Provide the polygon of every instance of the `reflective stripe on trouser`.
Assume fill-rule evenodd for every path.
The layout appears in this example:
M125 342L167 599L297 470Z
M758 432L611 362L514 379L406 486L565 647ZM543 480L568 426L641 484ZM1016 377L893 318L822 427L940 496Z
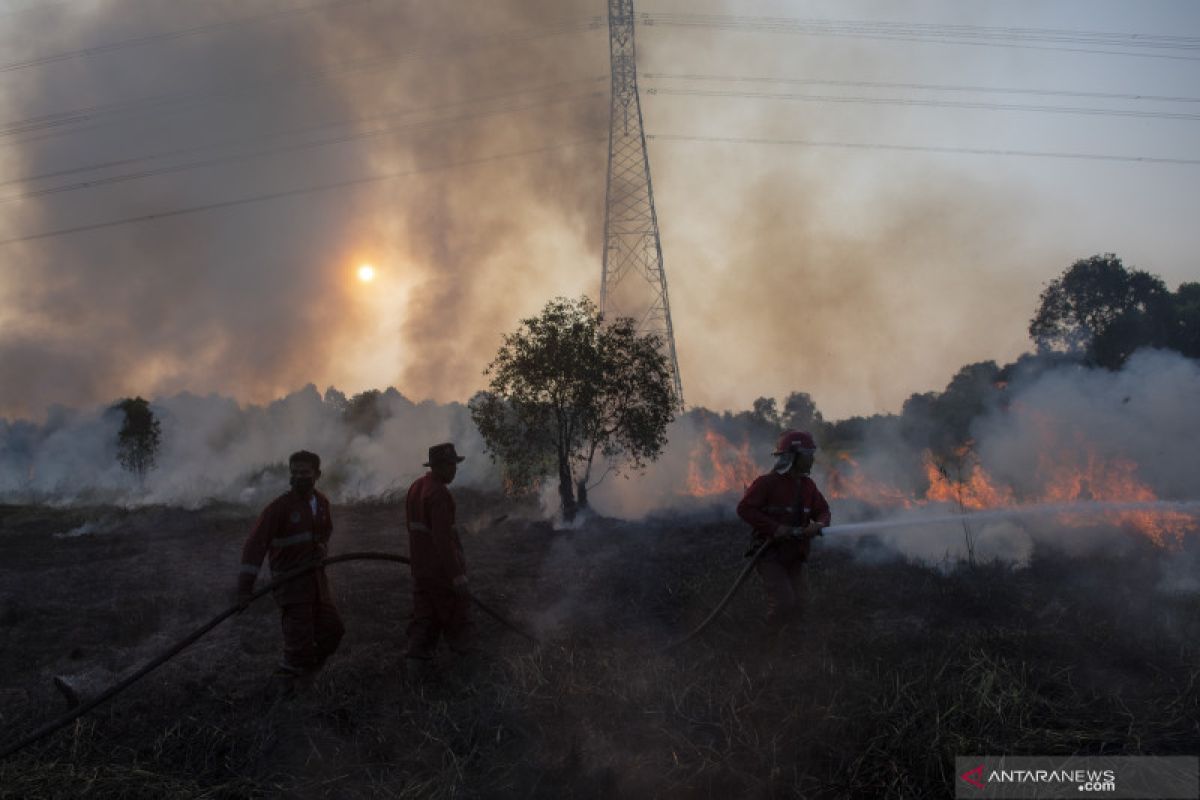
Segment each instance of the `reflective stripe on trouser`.
M314 541L313 535L311 531L304 531L289 536L273 538L270 542L270 546L274 549L280 549L297 544L306 543Z
M467 597L459 596L450 587L414 585L412 619L407 629L408 644L406 658L432 658L440 638L444 636L452 651L460 653L469 649L474 627L469 614L470 602Z
M333 605L319 602L288 603L281 607L281 615L284 649L282 666L290 671L308 671L320 667L326 659L336 651L345 632L337 610Z
M775 551L767 554L757 563L756 568L762 577L767 594L768 609L766 622L769 633L777 633L790 623L802 618L807 607L808 593L807 570L805 565L806 547L802 557L800 551L787 546L795 543L786 543L776 546Z

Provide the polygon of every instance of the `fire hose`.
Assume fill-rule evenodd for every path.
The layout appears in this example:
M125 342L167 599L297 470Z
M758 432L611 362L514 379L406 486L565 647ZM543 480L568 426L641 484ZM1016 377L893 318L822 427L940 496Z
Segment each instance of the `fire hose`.
M0 753L1 760L54 733L126 689L197 641L228 618L239 613L252 603L284 584L325 566L353 560L389 561L406 564L411 563L407 557L394 554L374 552L360 552L328 557L275 579L252 593L248 599L233 605L160 654L142 667L95 697L83 703L66 714L48 723ZM696 638L721 614L759 561L776 541L766 540L751 552L747 563L720 601L701 623L684 636L661 648L659 652L668 652ZM518 626L480 600L469 592L468 597L479 609L508 629L533 642L539 642L538 638Z
M231 606L148 662L132 674L60 717L44 725L15 744L0 752L1 760L54 733L131 686L193 644L227 619L241 612L251 603L261 598L280 586L328 565L355 560L386 561L409 564L407 557L394 554L375 552L357 552L328 557L295 570L275 579L252 593L249 598ZM535 643L539 640L478 599L474 594L468 593L469 599L482 611L510 630Z
M667 652L688 642L700 635L721 613L736 593L761 558L775 541L769 539L764 541L750 553L750 559L719 603L701 623L683 637L661 648L661 652Z

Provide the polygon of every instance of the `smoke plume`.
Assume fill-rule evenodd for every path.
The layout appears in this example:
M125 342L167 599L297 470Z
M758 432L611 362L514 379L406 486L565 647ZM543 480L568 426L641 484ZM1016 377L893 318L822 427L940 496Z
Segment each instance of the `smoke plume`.
M554 295L596 294L599 281L609 66L603 3L536 0L434 4L353 0L320 4L98 0L48 4L8 18L1 29L9 69L0 74L1 186L0 259L0 372L6 379L0 415L36 418L53 403L80 408L130 395L217 394L261 404L309 382L352 390L393 384L410 397L462 402L482 385L480 374L508 330ZM893 154L651 141L650 146L685 395L689 402L723 409L804 386L833 415L895 407L910 393L941 382L953 363L1017 353L1039 284L1076 256L1025 237L1037 203L994 179ZM887 124L842 107L813 114L793 104L650 95L664 72L787 75L888 72L893 61L862 41L817 39L792 48L786 40L639 25L638 50L647 130L662 133L855 139L882 129L920 135L919 118L885 109ZM380 277L367 287L352 276L359 262L375 263ZM41 238L29 236L142 217L146 220Z

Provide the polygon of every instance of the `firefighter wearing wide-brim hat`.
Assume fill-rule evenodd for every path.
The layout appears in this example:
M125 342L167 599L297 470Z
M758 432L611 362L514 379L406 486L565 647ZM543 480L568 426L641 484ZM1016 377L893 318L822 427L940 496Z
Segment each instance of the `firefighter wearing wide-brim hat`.
M302 450L289 456L290 490L272 501L262 512L244 545L238 585L239 603L248 603L264 557L269 553L272 576L277 577L324 559L332 531L330 499L314 488L320 473L320 459L317 454ZM284 654L275 676L290 684L296 678L311 678L337 649L344 632L323 567L279 586L274 591L274 597L281 610Z
M803 616L807 605L808 589L805 563L809 556L812 541L831 521L830 506L809 476L817 447L809 432L790 430L782 434L775 449L776 462L771 472L755 479L736 508L739 517L751 525L757 544L765 543L768 547L755 566L763 579L768 598L767 644L773 644L784 627Z
M406 525L408 530L413 592L412 620L407 629L408 643L406 654L410 667L417 667L433 658L440 638L445 638L452 651L462 654L469 653L473 626L469 616L470 600L464 555L456 525L455 502L448 488L464 458L458 455L453 443L442 443L429 448L427 466L430 470L410 486L406 499Z

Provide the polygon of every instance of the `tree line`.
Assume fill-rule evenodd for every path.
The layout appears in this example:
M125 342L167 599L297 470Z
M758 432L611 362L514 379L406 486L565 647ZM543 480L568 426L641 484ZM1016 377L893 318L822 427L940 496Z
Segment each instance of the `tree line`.
M638 471L659 457L667 443L666 428L681 411L659 336L639 333L632 318L605 320L591 300L560 298L549 301L539 315L525 319L508 335L484 373L489 383L468 402L470 414L509 491L529 491L548 479L555 481L562 509L567 519L588 505L588 489L610 472ZM831 450L850 450L870 435L884 433L947 460L969 440L971 422L1003 398L998 390L1018 372L1036 372L1072 365L1117 369L1140 347L1174 350L1190 358L1200 358L1200 283L1188 282L1171 291L1160 277L1126 266L1112 253L1078 260L1044 287L1027 329L1035 349L1005 367L989 360L961 367L942 392L915 393L905 401L900 413L826 421L809 393L795 390L782 400L758 397L747 412L719 414L699 407L686 412L699 422L741 431L745 440L766 441L787 428L810 430ZM147 400L139 397L120 399L110 410L123 416L117 439L117 460L140 479L154 467L161 442L161 426ZM331 387L323 399L337 408L349 430L369 437L386 417L385 393L372 389L349 398Z

